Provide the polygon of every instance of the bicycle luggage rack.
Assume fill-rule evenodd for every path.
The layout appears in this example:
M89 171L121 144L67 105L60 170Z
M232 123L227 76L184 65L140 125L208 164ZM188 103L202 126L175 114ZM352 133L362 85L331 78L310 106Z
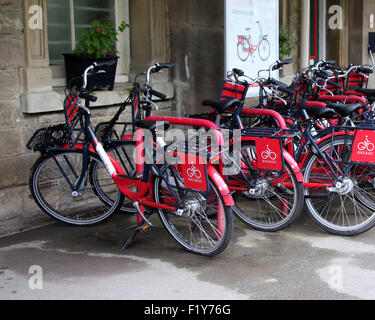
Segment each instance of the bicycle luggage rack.
M32 136L29 140L26 146L29 150L34 151L45 151L48 149L57 147L69 143L69 138L67 130L65 124L59 124L59 125L38 129Z
M29 140L26 146L29 150L43 152L56 149L61 149L61 147L68 145L72 148L80 141L82 141L81 137L83 133L82 113L77 105L78 100L74 88L64 101L64 105L65 123L60 124L39 129L35 132Z

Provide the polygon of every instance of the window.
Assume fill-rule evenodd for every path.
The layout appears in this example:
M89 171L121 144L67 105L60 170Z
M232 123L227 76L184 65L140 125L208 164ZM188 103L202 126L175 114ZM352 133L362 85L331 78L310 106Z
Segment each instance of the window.
M104 21L111 19L118 23L124 20L128 22L128 14L126 6L123 4L128 1L118 0L47 0L48 38L49 61L53 76L53 86L65 86L65 74L63 53L70 53L75 47L76 43L80 41L81 37L81 32L90 25L92 21L97 19ZM118 67L118 76L116 80L123 82L128 78L123 76L127 73L127 59L125 39L119 39L118 48L121 62Z

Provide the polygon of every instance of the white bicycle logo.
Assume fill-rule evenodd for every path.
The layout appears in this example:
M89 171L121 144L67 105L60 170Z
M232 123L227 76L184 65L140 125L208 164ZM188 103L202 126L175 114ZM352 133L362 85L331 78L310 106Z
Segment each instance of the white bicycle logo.
M277 157L276 153L270 150L269 145L267 145L267 150L263 151L261 154L262 159L264 160L268 160L268 159L272 160L272 161L276 159Z
M364 142L360 142L358 145L358 150L363 151L366 149L366 150L370 152L375 150L375 145L368 140L368 136L366 136L366 138Z
M192 164L191 168L187 169L187 174L191 179L194 175L196 177L194 178L200 179L202 175L200 171L193 165L195 164Z

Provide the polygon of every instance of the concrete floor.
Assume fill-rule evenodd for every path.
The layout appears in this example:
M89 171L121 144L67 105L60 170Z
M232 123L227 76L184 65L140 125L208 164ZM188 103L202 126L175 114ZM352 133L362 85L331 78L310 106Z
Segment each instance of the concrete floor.
M191 254L183 251L160 225L139 236L132 247L123 254L120 249L128 233L125 228L130 226L134 217L119 215L107 222L96 227L82 228L71 227L57 223L0 239L0 299L131 299L202 300L289 299L375 299L375 229L362 235L348 238L329 235L318 228L306 216L302 216L291 228L281 232L270 234L254 231L236 220L232 242L221 255L211 258ZM158 224L158 216L154 215L152 221ZM43 286L35 289L38 284Z

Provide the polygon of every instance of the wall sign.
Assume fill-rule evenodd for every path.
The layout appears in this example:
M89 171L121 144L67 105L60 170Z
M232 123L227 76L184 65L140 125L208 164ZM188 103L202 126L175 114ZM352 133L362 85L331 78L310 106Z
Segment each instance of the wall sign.
M225 72L234 68L238 68L244 71L246 75L252 78L256 78L259 70L264 69L268 69L270 65L279 59L279 7L278 0L226 0L225 17ZM258 96L259 90L257 86L254 86L248 90L248 97L253 97ZM278 73L274 72L273 77L278 78ZM266 72L263 76L267 76Z

